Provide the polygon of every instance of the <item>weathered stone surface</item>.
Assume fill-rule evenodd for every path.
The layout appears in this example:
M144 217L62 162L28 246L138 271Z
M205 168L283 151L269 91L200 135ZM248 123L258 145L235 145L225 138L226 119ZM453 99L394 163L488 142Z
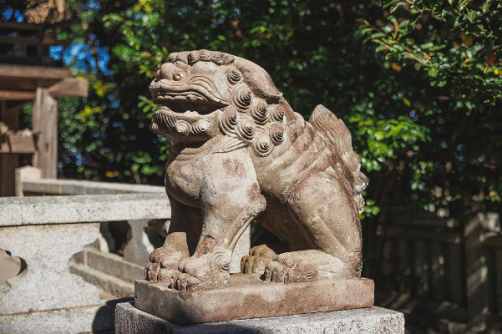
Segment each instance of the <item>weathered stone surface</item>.
M242 257L248 255L249 253L251 243L251 239L250 226L248 226L239 239L234 249L230 262L230 273L241 273L241 261Z
M83 278L87 282L116 297L121 298L134 297L134 285L128 282L123 280L118 277L109 275L97 270L81 265L73 263L69 263L69 271Z
M95 240L99 232L99 224L93 223L91 224L74 224L4 227L0 228L0 248L11 251L12 256L19 257L27 263L27 269L18 276L9 280L6 289L0 291L0 314L9 314L45 310L50 310L99 304L99 294L97 288L85 282L79 277L68 272L68 260L85 245Z
M228 284L232 254L240 237L254 219L279 238L282 245L265 245L254 249L241 263L247 273L264 274L264 280L281 284L333 279L347 279L360 278L362 267L361 249L362 245L361 229L358 212L365 205L361 194L369 180L360 171L361 158L353 151L349 129L333 113L321 105L317 106L308 122L291 108L264 69L246 59L219 52L199 50L169 54L169 61L161 66L150 86L151 98L162 107L152 114L151 130L171 141L166 169L165 187L173 210L170 229L163 246L152 252L147 267L147 278L152 281L167 282L174 289L190 292L219 288Z
M314 334L323 333L346 334L404 334L404 318L402 313L376 307L326 313L314 313L288 316L252 319L184 326L176 325L137 309L130 303L121 303L116 306L115 317L116 334L141 334L145 333L168 334L290 334Z
M86 261L85 265L91 268L119 278L127 281L131 283L144 278L144 266L126 261L118 255L110 253L104 253L91 249L85 249L86 257Z
M146 265L149 261L149 255L154 249L154 247L150 241L146 232L145 233L145 229L148 225L149 220L129 220L126 222L130 225L131 231L131 237L128 242L124 250L124 260L130 261L134 263Z
M16 168L15 173L15 180L16 196L18 197L22 197L24 196L23 189L23 181L28 180L26 179L39 180L42 178L42 170L38 168L27 165L19 168Z
M164 194L151 194L94 195L82 196L57 196L16 198L12 197L0 198L0 226L55 224L64 224L80 222L116 221L134 219L168 219L171 215L170 205Z
M116 302L107 301L95 306L69 308L56 310L32 312L9 315L0 315L0 333L30 334L43 334L66 333L70 334L81 333L89 333L110 334L115 333L114 328L114 313Z
M369 307L373 306L374 298L374 285L372 280L364 279L329 280L290 284L279 284L262 282L257 274L232 274L228 285L224 288L199 291L195 292L182 292L168 288L169 284L144 281L136 281L135 286L135 306L139 309L174 323L182 325L259 317L276 316L316 312L320 311L324 312L338 310Z
M138 185L109 182L100 182L80 180L41 179L28 178L28 176L21 181L21 187L22 191L38 193L54 194L59 195L91 195L114 194L150 193L158 193L165 194L165 189L160 186Z

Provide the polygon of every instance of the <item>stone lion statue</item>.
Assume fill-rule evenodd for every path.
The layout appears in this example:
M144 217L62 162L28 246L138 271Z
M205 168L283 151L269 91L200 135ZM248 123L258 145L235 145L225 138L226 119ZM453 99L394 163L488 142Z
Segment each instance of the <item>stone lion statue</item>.
M146 270L147 280L169 282L172 289L191 291L220 287L228 282L230 257L240 236L254 218L282 242L254 247L241 261L243 273L260 273L263 280L278 283L304 282L322 279L359 278L362 269L361 252L362 240L359 213L365 203L361 195L369 180L360 171L360 157L353 151L350 133L342 121L322 105L316 107L308 122L291 108L265 70L248 60L225 53L202 50L169 54L169 61L161 66L150 86L154 102L163 106L152 115L150 130L170 140L169 160L166 166L165 187L172 207L172 220L164 245L152 252Z

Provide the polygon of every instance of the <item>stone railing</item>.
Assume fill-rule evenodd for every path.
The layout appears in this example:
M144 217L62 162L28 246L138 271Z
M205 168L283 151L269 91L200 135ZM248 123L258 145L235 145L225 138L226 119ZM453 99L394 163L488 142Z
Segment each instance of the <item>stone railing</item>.
M66 179L41 179L41 173L39 169L29 166L16 169L16 192L18 196L63 195L91 195L114 194L151 193L161 194L166 198L164 186L157 186L102 182ZM130 227L129 239L123 251L123 260L137 264L143 267L149 260L149 254L155 247L150 241L152 232L158 238L164 238L169 222L157 222L158 230L162 230L164 236L158 235L152 231L152 221L146 220L124 219ZM235 248L230 267L231 272L240 272L240 259L250 251L250 229L248 228L241 237ZM101 233L98 238L96 248L103 253L115 250L115 242L108 227L107 220L103 220L100 229ZM114 254L106 255L101 254L104 263L99 264L95 261L87 262L88 256L82 256L74 259L83 264L92 265L91 269L106 268L105 272L114 276L125 270L120 269L114 270L116 266L108 266L110 259L119 259ZM106 290L109 288L117 293L120 289L119 297L132 296L133 283L135 279L142 279L138 275L130 276L127 280L130 284L127 289L116 287L112 284L102 284L102 288ZM80 272L77 272L95 283L102 279L93 278ZM100 256L94 250L86 249L85 253L93 251L92 257ZM139 273L140 269L136 268L133 272Z
M0 198L0 248L9 251L12 256L21 258L26 268L16 277L8 280L0 292L0 328L6 332L23 333L89 332L113 329L113 309L100 302L98 288L69 273L68 260L99 236L100 230L98 222L135 220L170 219L170 206L165 194L145 194L91 195L12 198Z
M171 215L169 202L163 187L73 180L40 179L39 170L31 167L23 167L16 172L16 194L20 197L0 198L0 248L21 259L21 272L15 277L7 280L7 284L0 287L0 327L7 332L20 333L93 332L113 332L114 307L118 301L109 298L131 297L133 293L133 281L144 277L144 266L153 247L149 240L148 230L152 222L164 223L164 233L168 226ZM124 224L129 228L127 245L123 249L123 256L110 252L114 247L114 239L107 224ZM249 229L238 243L232 263L233 272L239 271L240 258L249 251Z
M142 193L154 193L165 194L164 187L160 186L140 185L106 182L98 182L79 180L47 179L23 179L20 184L22 193L35 194L62 195L90 195L113 194Z

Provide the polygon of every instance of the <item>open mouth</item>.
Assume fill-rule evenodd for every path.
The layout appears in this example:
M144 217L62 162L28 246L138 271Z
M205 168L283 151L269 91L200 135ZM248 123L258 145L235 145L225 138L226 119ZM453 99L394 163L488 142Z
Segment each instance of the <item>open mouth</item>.
M221 97L212 81L205 77L196 77L182 82L178 82L166 80L156 80L150 85L150 89L154 102L166 107L170 110L176 113L184 113L187 111L194 111L202 115L209 114L229 104L226 100Z

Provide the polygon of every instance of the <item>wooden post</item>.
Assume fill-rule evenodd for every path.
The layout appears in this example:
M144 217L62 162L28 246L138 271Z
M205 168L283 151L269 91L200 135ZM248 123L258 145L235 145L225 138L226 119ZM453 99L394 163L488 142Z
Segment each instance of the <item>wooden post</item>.
M485 217L484 213L479 213L465 225L464 231L465 243L466 267L467 293L467 307L469 323L473 325L481 325L485 322L483 316L488 309L487 304L487 277L488 271L486 258L483 251L482 239L483 235L482 224Z
M41 169L43 178L57 178L57 141L58 137L57 116L57 101L49 93L47 88L38 87L36 91L36 97L33 109L33 131L39 134L37 146L38 150L34 155L33 160L33 165Z
M15 196L15 178L14 180L15 169L19 167L19 154L6 153L4 154L0 154L0 196L4 197L7 196ZM7 111L6 101L0 101L0 121L4 122L10 129L17 131L19 126L18 121L18 110Z

